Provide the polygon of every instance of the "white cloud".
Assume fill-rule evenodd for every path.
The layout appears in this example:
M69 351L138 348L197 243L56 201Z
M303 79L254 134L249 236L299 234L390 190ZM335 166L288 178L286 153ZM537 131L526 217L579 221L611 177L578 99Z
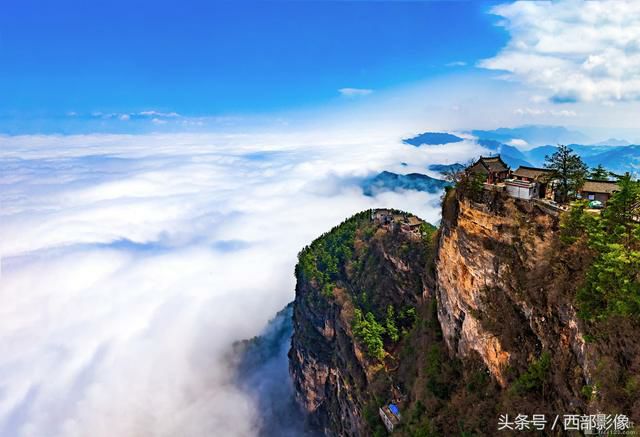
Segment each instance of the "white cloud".
M358 97L365 96L369 95L373 93L373 89L353 88L342 88L337 91L341 94L346 97Z
M492 9L493 13L504 18L501 24L510 32L511 40L495 57L482 61L479 65L485 68L510 72L512 78L519 79L545 92L552 102L640 100L640 1L598 1L564 0L551 2L522 1L497 6Z
M93 118L99 118L107 120L111 119L115 119L123 121L127 121L133 119L150 119L155 124L164 124L162 123L158 123L158 120L166 121L166 119L174 119L182 117L178 112L164 112L152 110L147 111L133 112L118 112L106 113L98 111L90 114ZM69 116L78 116L76 112L66 114Z
M164 112L151 110L149 111L142 111L137 114L141 116L152 117L159 117L172 118L181 117L179 116L181 115L176 112Z
M541 115L546 113L546 111L542 109L534 108L519 108L514 111L514 112L519 115Z
M556 117L573 117L578 116L576 112L572 110L565 110L567 109L559 110L552 109L532 108L526 107L524 108L517 108L514 112L515 114L525 116L537 116L550 115Z
M466 162L478 149L469 141L424 150L404 145L391 136L370 136L359 131L346 135L323 132L283 135L242 135L52 136L0 137L0 204L0 240L3 244L0 321L0 435L63 437L151 436L255 435L259 414L250 398L231 383L232 371L225 357L233 341L256 335L271 316L294 297L293 267L300 247L356 211L379 205L410 210L431 221L439 219L438 196L416 192L383 194L371 199L346 180L407 162L423 170L428 163Z
M166 120L158 118L153 118L151 121L153 124L160 125L166 124L167 122Z
M576 112L572 110L568 110L564 109L565 110L554 110L548 111L552 114L551 115L563 117L573 117L578 116Z
M454 61L446 64L446 66L451 67L458 67L465 66L468 64L464 61Z
M529 147L529 146L528 142L522 139L513 139L509 141L508 144L513 146L525 149Z

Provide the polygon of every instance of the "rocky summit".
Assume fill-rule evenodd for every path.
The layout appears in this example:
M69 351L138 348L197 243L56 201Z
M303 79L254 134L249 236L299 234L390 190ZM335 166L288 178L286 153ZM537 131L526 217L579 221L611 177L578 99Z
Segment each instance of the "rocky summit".
M536 204L489 192L476 199L453 187L443 197L442 223L438 229L407 212L392 210L368 210L355 215L311 243L300 252L296 273L297 283L289 364L298 403L312 428L330 436L360 436L394 434L412 436L443 435L495 435L505 415L551 420L558 415L622 414L637 424L640 420L640 344L638 319L625 313L593 318L582 316L579 295L597 255L582 238L572 237L567 215L544 210Z

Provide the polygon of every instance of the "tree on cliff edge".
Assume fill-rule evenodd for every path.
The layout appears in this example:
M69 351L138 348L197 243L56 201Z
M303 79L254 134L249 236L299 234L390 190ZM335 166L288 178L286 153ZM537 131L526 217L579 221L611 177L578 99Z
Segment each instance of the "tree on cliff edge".
M565 145L559 145L558 149L553 155L545 157L545 168L549 169L553 172L550 176L552 180L557 180L559 183L556 190L558 198L561 203L565 203L569 200L575 197L577 192L583 184L588 171L588 168L579 155L573 152L573 150Z

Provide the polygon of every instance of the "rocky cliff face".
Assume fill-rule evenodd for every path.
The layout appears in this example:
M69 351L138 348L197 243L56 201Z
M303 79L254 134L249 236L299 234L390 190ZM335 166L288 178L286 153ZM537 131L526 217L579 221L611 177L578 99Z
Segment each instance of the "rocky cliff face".
M568 414L593 414L604 412L628 414L637 422L640 418L640 377L640 341L637 322L622 318L613 318L589 326L579 319L574 303L577 289L581 286L591 262L591 251L582 244L566 245L561 242L559 224L561 218L552 216L529 203L504 198L478 204L458 196L448 200L454 205L444 209L436 266L436 289L438 301L438 316L448 349L462 360L471 355L480 356L491 375L502 389L501 407L533 410L550 415L560 412ZM521 390L523 396L509 396L517 389L521 389L523 376L542 356L547 360L545 377L540 379L541 391Z
M630 415L634 421L640 420L640 343L636 324L621 320L599 324L596 336L577 317L573 299L591 261L588 249L579 246L563 247L558 238L559 220L531 204L498 197L477 204L452 191L444 200L442 226L436 234L403 225L404 216L381 222L362 216L353 237L344 244L354 249L338 266L339 272L328 293L323 280L316 279L325 268L317 256L312 264L319 269L312 274L298 267L290 368L298 398L311 421L327 435L371 435L383 431L376 416L378 407L389 401L399 404L403 413L401 425L394 431L401 435L438 435L465 432L487 435L495 431L499 414L593 414L601 412ZM373 357L366 336L355 327L356 311L369 312L385 329L385 311L390 305L397 316L412 308L416 318L394 318L403 332L395 338L387 328L382 336L384 352Z
M554 351L552 360L559 376L553 387L563 394L554 406L559 411L575 411L576 407L583 404L580 394L584 382L590 380L590 371L585 358L586 344L574 309L571 304L571 293L565 293L556 281L564 274L558 272L558 219L527 203L516 203L511 199L492 210L485 204L477 204L465 199L452 199L456 204L455 213L444 214L436 265L438 316L447 346L452 353L461 358L468 356L473 351L479 355L494 379L503 387L508 386L511 370L524 369L544 351ZM582 275L576 270L574 280L578 280Z
M425 266L426 250L421 232L414 222L413 230L407 222L408 216L398 214L387 223L370 217L369 211L357 219L357 229L346 243L353 251L349 260L342 265L330 287L330 293L324 292L316 275L296 268L297 281L294 311L294 332L290 354L290 369L300 404L307 413L311 423L329 435L358 436L367 434L366 409L371 409L377 416L377 406L373 409L373 392L367 390L372 387L384 391L389 382L390 373L385 370L397 365L389 355L381 362L371 357L365 346L355 339L353 326L354 310L361 309L375 315L376 319L382 320L389 308L394 308L398 329L403 329L402 315L416 306L427 291ZM337 248L323 247L324 251L341 250ZM320 265L323 260L313 259Z

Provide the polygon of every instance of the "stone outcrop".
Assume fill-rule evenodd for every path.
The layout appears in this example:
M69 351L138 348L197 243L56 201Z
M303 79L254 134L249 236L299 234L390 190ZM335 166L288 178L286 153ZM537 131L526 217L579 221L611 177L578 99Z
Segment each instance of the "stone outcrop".
M480 320L485 312L487 299L503 299L502 304L511 306L525 324L534 316L534 310L518 287L540 282L526 276L543 275L551 270L549 255L557 227L552 218L541 212L518 210L514 202L508 202L500 213L489 210L486 206L463 199L458 201L457 214L453 217L444 216L436 264L438 315L447 345L452 352L464 358L472 349L480 355L492 374L501 385L506 385L505 371L509 364L512 352L504 345L499 336L484 327ZM569 334L578 349L584 348L584 340L574 332ZM541 288L534 293L545 294L545 289ZM534 334L535 326L530 326L530 334Z
M588 250L563 247L558 240L559 218L539 209L536 204L495 197L479 204L451 191L443 202L443 221L431 245L414 229L386 224L365 225L370 238L355 238L353 258L348 262L331 298L323 298L315 282L298 273L290 367L300 405L305 409L311 422L328 435L369 436L375 424L367 417L386 401L401 399L402 408L413 411L411 422L404 420L397 433L407 435L428 423L434 433L458 432L459 428L438 427L452 411L467 411L482 403L484 410L467 413L470 433L489 433L495 424L479 417L513 408L532 414L577 414L604 411L630 414L633 420L640 420L638 410L628 405L640 405L640 381L632 374L640 365L640 341L629 326L604 330L600 338L587 341L586 329L573 306L574 296L591 261ZM353 309L361 307L360 290L368 290L371 309L378 317L387 305L416 308L420 318L408 334L395 343L385 339L385 358L381 361L370 358L352 332ZM524 386L520 381L544 355L548 360L537 387ZM479 374L489 374L490 380L478 394L467 396ZM449 355L433 366L433 353L440 348ZM429 319L429 305L433 306L435 328ZM624 395L614 384L630 386Z
M415 306L425 291L425 272L423 243L419 231L403 226L403 219L399 216L397 220L387 223L365 219L366 232L360 233L355 238L353 260L344 267L343 277L337 282L330 299L322 295L315 281L306 279L298 268L297 273L296 298L294 308L294 332L290 354L290 369L300 404L307 414L311 423L328 435L355 436L365 435L366 424L363 415L368 403L372 400L368 388L377 384L384 384L385 366L394 364L378 362L369 358L364 350L354 338L351 325L354 311L354 300L363 298L363 291L368 297L368 304L374 312L378 308L382 313L389 304L398 308Z

